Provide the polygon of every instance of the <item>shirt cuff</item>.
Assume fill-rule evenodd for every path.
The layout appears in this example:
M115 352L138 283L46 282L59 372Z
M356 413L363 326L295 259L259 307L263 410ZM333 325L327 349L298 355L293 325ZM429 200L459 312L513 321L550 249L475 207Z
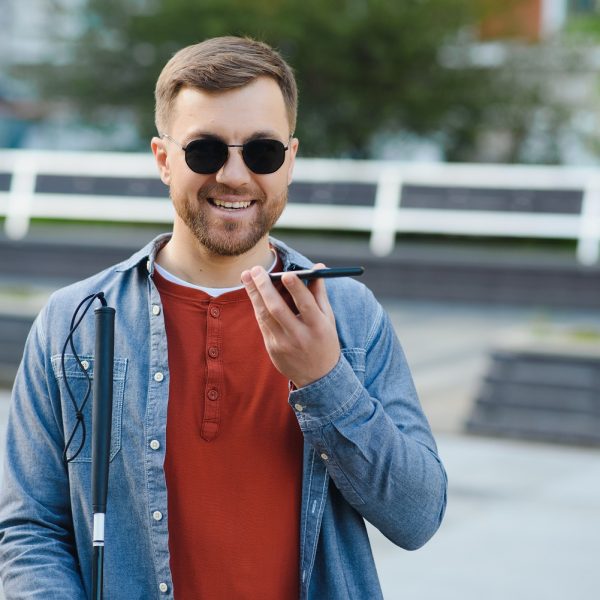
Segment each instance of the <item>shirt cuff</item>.
M329 373L312 383L301 388L290 386L289 403L295 412L302 428L307 429L323 426L349 410L357 401L363 389L360 382L346 358L341 354L336 366Z

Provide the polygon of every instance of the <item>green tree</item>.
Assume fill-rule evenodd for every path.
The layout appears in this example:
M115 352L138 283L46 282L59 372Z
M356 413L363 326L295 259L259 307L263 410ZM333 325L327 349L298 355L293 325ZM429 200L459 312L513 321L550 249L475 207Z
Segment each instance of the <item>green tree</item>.
M82 8L82 32L71 45L69 59L62 65L47 64L35 74L45 95L67 101L89 121L100 126L113 123L125 115L136 124L141 145L153 134L153 87L162 66L178 48L217 35L247 35L264 40L280 50L295 69L300 91L298 130L302 156L332 156L369 157L373 135L383 132L408 132L419 135L436 134L449 160L470 158L479 132L490 119L502 119L502 102L519 98L518 89L507 90L496 69L477 68L467 64L447 65L444 56L448 49L460 46L492 0L232 0L129 0L87 0Z

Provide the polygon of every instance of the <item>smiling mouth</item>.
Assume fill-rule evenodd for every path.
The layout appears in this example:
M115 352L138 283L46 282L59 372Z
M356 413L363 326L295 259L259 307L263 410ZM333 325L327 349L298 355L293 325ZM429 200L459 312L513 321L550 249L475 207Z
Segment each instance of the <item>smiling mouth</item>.
M255 202L254 200L246 201L226 201L218 199L212 198L208 198L209 203L214 206L225 209L230 210L235 210L244 209L249 207Z

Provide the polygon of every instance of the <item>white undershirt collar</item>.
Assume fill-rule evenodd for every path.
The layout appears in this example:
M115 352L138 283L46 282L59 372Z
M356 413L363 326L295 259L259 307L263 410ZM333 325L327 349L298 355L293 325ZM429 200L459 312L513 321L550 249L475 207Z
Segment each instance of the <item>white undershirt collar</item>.
M241 289L245 286L241 285L231 287L219 288L200 286L186 281L174 275L161 266L155 261L154 267L162 277L169 281L178 285L195 289L205 292L212 297L216 297L226 293ZM271 272L273 270L277 262L277 253L272 249L273 255L273 261L267 272Z

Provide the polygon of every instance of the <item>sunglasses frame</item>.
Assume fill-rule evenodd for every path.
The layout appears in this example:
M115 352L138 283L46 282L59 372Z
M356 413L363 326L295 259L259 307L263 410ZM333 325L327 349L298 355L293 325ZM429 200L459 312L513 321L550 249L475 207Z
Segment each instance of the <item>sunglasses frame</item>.
M282 146L285 153L290 148L289 141L287 146L283 144L283 142L269 138L259 138L250 140L242 144L228 144L218 138L213 139L223 144L227 149L232 148L242 148L242 158L247 168L255 174L263 175L264 174L271 174L277 172L285 162L285 154L282 162L275 170L266 172L258 172L253 170L247 162L244 153L244 151L247 145L259 141L269 141L276 142ZM171 141L184 151L186 156L185 160L187 165L193 172L204 175L214 174L220 170L226 163L229 158L229 150L225 160L215 171L203 172L197 171L191 167L187 159L187 150L192 143L210 138L201 138L192 140L184 146L169 135L163 132L159 137L162 139L166 138ZM291 134L289 140L291 141L293 134Z

